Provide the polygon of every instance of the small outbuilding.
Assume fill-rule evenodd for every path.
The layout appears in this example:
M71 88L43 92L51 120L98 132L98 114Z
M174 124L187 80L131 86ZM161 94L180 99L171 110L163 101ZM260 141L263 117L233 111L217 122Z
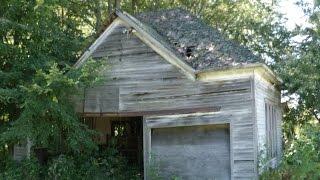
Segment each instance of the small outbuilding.
M258 179L258 175L265 167L277 165L281 158L282 143L281 126L282 117L279 86L281 81L261 60L246 48L226 38L216 30L209 26L193 15L182 9L173 9L138 14L134 16L117 10L114 19L102 34L82 56L75 66L80 67L89 58L107 61L109 68L104 73L106 82L85 90L81 99L77 103L77 111L81 113L90 127L98 130L103 134L96 139L101 145L108 144L110 137L117 137L121 139L119 147L119 151L128 158L129 162L135 163L144 173L144 179L151 179L149 169L155 164L159 169L160 175L168 179L174 176L184 179Z

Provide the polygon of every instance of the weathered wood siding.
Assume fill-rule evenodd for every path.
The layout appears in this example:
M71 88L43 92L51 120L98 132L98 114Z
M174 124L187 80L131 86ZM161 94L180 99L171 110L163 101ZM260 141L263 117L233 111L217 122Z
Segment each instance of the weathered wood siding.
M118 111L146 111L172 109L178 106L181 109L189 107L195 108L200 107L211 107L216 105L231 109L240 106L233 101L249 104L245 101L250 89L248 88L250 83L248 79L244 79L216 82L195 82L188 79L173 66L165 61L162 57L158 55L150 48L145 45L136 37L121 33L126 29L120 26L97 50L92 56L96 58L101 57L108 57L107 60L110 66L110 70L106 72L106 76L109 80L105 84L86 90L84 112L94 112L98 113L103 112L113 112L118 109ZM216 101L212 101L213 97Z
M193 81L188 78L160 56L134 36L124 33L126 30L125 26L121 25L115 29L115 30L97 50L93 53L93 57L99 59L107 58L110 68L105 74L108 79L106 83L89 89L85 89L83 113L133 112L142 112L168 110L190 108L215 107L219 107L220 111L213 116L195 116L191 118L196 120L205 118L207 122L217 120L222 117L229 117L232 128L231 132L232 136L231 164L232 178L236 179L249 178L249 179L256 178L256 163L254 139L254 124L253 97L250 77L236 79L207 82ZM185 116L183 121L188 121Z
M260 75L255 75L254 82L255 101L256 115L256 120L258 148L258 157L261 161L260 166L264 166L263 161L265 164L266 158L266 131L266 117L265 104L266 102L270 102L279 110L280 114L278 121L276 122L277 132L277 150L279 153L277 158L278 160L281 158L282 146L282 127L281 129L282 121L281 99L281 95L279 89L278 89L273 85L269 82L265 81ZM261 171L262 169L258 170Z

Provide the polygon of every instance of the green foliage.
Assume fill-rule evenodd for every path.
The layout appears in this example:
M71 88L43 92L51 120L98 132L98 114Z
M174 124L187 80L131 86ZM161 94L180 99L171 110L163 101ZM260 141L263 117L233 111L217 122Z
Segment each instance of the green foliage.
M289 172L287 173L291 174L293 179L319 179L320 177L320 134L319 127L314 127L309 125L302 127L298 135L295 140L291 143L287 150L285 160L286 158L286 162L285 167Z
M76 174L77 176L75 163L73 159L64 155L61 155L56 158L56 160L55 158L49 166L48 171L48 175L50 179L71 179L75 178L75 176Z
M132 167L128 165L124 158L120 156L118 152L114 148L110 147L111 148L106 149L89 154L80 154L76 155L70 154L62 154L51 159L47 166L41 166L35 158L26 159L19 163L9 160L5 161L6 165L1 168L0 172L0 179L65 179L63 180L72 179L110 179L125 180L130 179L132 180L137 179L141 179L141 175L139 175L138 171Z
M285 150L283 159L281 164L279 168L272 170L267 171L260 177L263 179L298 179L296 180L305 179L313 179L315 180L320 178L320 127L316 124L309 124L301 126L297 129L296 135L293 140L286 144L287 146Z
M95 148L95 144L91 138L94 132L90 130L83 124L79 120L74 111L70 97L71 94L76 95L75 92L80 92L82 88L91 84L99 80L99 74L105 66L100 63L103 61L95 62L90 62L90 61L80 69L73 69L71 68L59 70L57 64L54 64L47 73L42 70L38 70L32 83L32 84L23 87L25 97L25 101L22 105L23 109L19 118L13 122L11 127L0 136L0 141L3 145L7 143L11 144L15 142L25 140L26 137L30 138L36 148L39 147L51 148L51 150L62 151L72 151L77 152L90 151ZM55 149L57 146L61 149Z
M35 158L31 158L29 159L25 159L20 162L16 162L11 159L7 159L5 162L5 166L1 167L4 168L0 170L0 179L12 180L21 179L38 179L40 175L42 169L40 166L40 165Z
M109 17L109 8L113 6L105 0L81 1L60 0L56 1L39 0L35 1L21 0L2 0L0 6L0 178L11 179L36 179L42 176L55 179L93 178L104 177L123 179L135 178L134 171L127 170L126 165L113 149L101 155L91 155L98 148L91 138L95 133L82 124L73 109L71 95L81 94L81 89L99 81L98 74L102 71L101 64L90 61L81 70L76 70L70 67L77 59L84 47L88 45L104 26ZM299 98L298 107L290 109L286 115L284 125L286 149L283 162L279 169L266 172L268 179L278 179L282 178L303 179L319 178L319 128L305 125L315 121L319 121L320 105L320 63L319 44L320 26L319 3L313 8L305 9L306 15L310 17L311 27L298 29L294 33L306 36L302 43L290 44L293 33L287 31L282 24L283 17L274 11L276 0L273 5L255 1L243 0L239 1L221 0L165 0L161 1L141 0L123 0L121 4L122 9L132 13L158 9L182 7L191 11L212 26L218 29L225 35L239 42L273 63L273 68L280 74L284 81L285 95L297 94ZM40 147L48 148L52 154L58 154L50 160L48 167L39 168L38 162L33 158L18 163L14 162L9 158L8 145L25 140L27 137L31 139L35 148ZM156 164L154 170L154 178L158 176Z
M58 108L62 109L67 106L59 106L53 103L47 103L38 99L41 104L36 104L35 98L43 98L47 95L54 96L50 89L54 89L55 93L58 94L59 88L56 84L72 86L67 79L59 79L61 82L54 82L48 87L43 86L44 81L50 83L48 78L60 78L62 74L55 73L53 68L49 74L48 72L54 63L56 67L56 71L74 63L79 55L80 50L86 45L84 41L85 37L82 27L87 26L89 17L83 12L88 10L87 3L82 3L72 2L68 0L54 1L5 0L0 2L0 127L0 133L7 131L9 126L14 122L14 124L28 124L25 122L33 116L37 117L36 110L43 116L46 109L53 107L56 111L51 113L58 115ZM7 135L16 141L26 135L32 134L35 135L35 131L43 127L47 129L50 124L46 118L43 124L37 129L30 130L31 126L21 127L25 132L21 132L16 128L19 135L7 132ZM32 138L38 138L40 143L47 144L48 139L42 140L35 136ZM48 137L53 132L49 131L43 134ZM0 142L0 149L4 149L4 142ZM34 109L37 107L45 107L40 110ZM31 94L38 94L33 98ZM53 77L44 77L47 74ZM66 108L62 113L68 112ZM66 102L61 99L60 103ZM71 112L65 115L70 116ZM33 114L27 112L33 111ZM69 121L73 118L69 117Z
M307 6L302 0L300 4L304 10L309 20L310 25L306 27L298 27L295 33L302 38L302 41L295 44L294 52L287 60L278 64L276 68L279 73L283 79L284 83L285 95L289 96L293 94L299 97L298 107L296 109L296 113L300 114L307 111L306 117L310 115L317 119L318 122L320 122L320 101L317 100L320 99L320 70L320 54L319 50L320 34L320 6L316 2L314 7ZM299 123L307 123L307 121L300 121L303 119L299 118ZM309 118L304 118L304 120L311 119Z
M303 27L297 27L294 33L304 40L294 43L294 50L292 54L286 58L286 60L275 65L275 69L280 75L284 81L284 96L296 98L290 99L289 102L295 102L296 106L291 107L285 115L283 127L285 138L285 149L283 162L279 168L265 172L264 179L320 179L320 136L319 132L320 114L320 103L318 99L320 99L320 60L319 46L320 34L320 8L317 2L314 7L307 6L304 1L300 1L300 5L309 19L311 26Z

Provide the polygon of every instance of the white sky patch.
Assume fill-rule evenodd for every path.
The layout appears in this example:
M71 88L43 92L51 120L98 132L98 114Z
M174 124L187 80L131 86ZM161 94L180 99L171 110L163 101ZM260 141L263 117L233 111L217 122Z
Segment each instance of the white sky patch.
M291 108L297 108L299 104L298 102L299 102L300 97L297 93L296 95L295 93L288 96L284 95L286 92L287 94L287 90L283 90L285 91L282 91L282 95L281 100L282 103L287 103L288 107Z
M301 7L300 7L296 4L297 0L282 0L279 2L279 6L276 10L281 13L285 15L283 16L288 19L286 23L286 27L290 30L293 30L296 26L296 25L304 27L311 25L308 22L308 18L304 13ZM314 6L313 5L313 0L304 0L304 2L309 4L310 7Z

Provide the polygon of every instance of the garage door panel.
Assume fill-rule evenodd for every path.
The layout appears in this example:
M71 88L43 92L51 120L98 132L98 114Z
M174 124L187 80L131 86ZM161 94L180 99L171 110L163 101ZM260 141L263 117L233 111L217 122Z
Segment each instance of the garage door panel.
M152 130L151 151L156 162L159 163L161 175L169 179L173 176L177 176L186 179L230 179L230 142L229 127L226 125L210 125L206 126L196 126L184 127L164 128L154 129Z

